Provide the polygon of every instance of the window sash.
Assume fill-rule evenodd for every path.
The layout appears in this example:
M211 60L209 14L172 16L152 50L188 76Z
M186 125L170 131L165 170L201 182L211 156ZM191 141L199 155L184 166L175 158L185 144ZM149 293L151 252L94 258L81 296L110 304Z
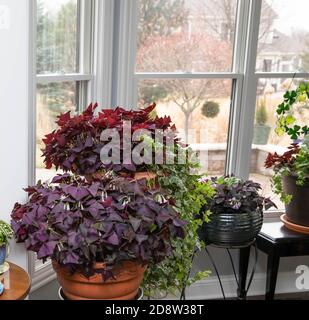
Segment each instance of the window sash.
M94 68L92 56L93 56L94 38L93 34L95 17L94 14L94 8L97 4L97 0L79 0L79 20L80 24L79 29L79 52L77 64L79 64L79 73L67 74L37 74L36 63L36 53L37 47L36 43L37 27L37 0L29 0L29 32L30 36L29 57L29 90L32 94L30 95L29 102L30 107L29 118L29 185L35 184L36 160L36 104L37 84L46 84L56 82L64 82L73 81L79 84L78 96L79 108L85 107L88 100L93 100L94 94L93 86L94 80ZM44 264L38 261L33 253L29 253L29 270L33 283L33 290L37 289L55 278L55 276L50 263Z
M37 75L36 77L37 83L45 83L60 82L77 81L75 82L82 81L91 81L93 78L94 77L90 74L74 74L54 75L50 74L44 75L46 74L42 75Z
M239 80L242 76L243 75L239 73L229 72L223 72L213 73L215 72L207 73L194 73L186 72L164 73L166 72L158 73L138 72L134 73L134 78L138 80L165 79L237 79Z

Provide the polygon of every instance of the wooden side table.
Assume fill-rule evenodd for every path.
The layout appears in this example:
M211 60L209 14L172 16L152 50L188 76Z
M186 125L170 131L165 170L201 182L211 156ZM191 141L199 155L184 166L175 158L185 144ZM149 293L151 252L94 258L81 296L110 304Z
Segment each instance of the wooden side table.
M309 255L309 236L291 231L284 226L282 222L265 222L257 238L256 242L258 249L267 254L268 258L267 263L267 276L265 300L274 300L279 265L281 257L304 256ZM238 294L239 298L244 299L246 298L245 286L246 286L247 271L249 259L249 250L245 249L240 251L240 265L239 269L240 289Z
M30 278L28 274L25 270L18 266L12 263L8 263L10 264L10 270L8 271L9 283L9 289L5 289L4 293L0 297L0 301L5 300L24 300L29 294L31 286L31 283Z

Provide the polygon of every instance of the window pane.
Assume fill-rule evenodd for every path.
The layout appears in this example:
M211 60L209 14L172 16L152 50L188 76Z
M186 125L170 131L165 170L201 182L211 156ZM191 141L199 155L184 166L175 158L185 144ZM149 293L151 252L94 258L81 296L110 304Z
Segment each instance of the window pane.
M284 79L260 79L258 87L256 113L254 131L254 135L251 158L251 178L261 183L265 195L272 195L273 199L277 205L279 209L283 209L284 205L280 201L278 196L272 193L271 188L270 179L273 173L272 170L264 168L264 163L269 152L277 152L278 154L282 154L286 151L288 146L292 143L291 139L286 135L279 137L276 134L274 130L276 127L276 110L278 105L282 102L285 91L293 89L299 84L300 80ZM309 124L309 105L302 105L296 107L293 116L297 119L297 123L304 124Z
M73 73L78 72L78 0L37 0L37 74L56 73Z
M235 26L236 18L237 0L168 0L164 1L152 0L139 0L138 50L137 57L137 72L199 72L230 71L232 67L232 59L234 43Z
M309 71L309 27L308 20L309 0L263 0L262 13L260 27L257 66L257 71L264 72L284 72Z
M37 88L37 121L36 128L37 132L36 139L36 174L37 180L42 180L44 181L54 176L55 172L52 170L46 170L43 161L41 149L45 146L42 140L46 134L50 133L58 127L55 123L59 114L69 111L77 111L79 91L79 83L73 82L64 82L66 83L61 83L39 84Z
M180 137L185 141L187 136L189 142L194 149L200 151L200 155L202 162L203 172L207 172L212 175L224 174L226 158L226 150L228 135L232 80L175 80L144 80L139 82L139 95L140 107L143 107L155 101L157 102L157 112L159 116L171 116L172 121L176 124Z

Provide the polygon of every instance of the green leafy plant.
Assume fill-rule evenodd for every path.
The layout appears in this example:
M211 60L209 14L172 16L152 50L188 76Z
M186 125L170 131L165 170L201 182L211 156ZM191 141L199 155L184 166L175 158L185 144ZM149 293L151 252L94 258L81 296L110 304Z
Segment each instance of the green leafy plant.
M277 126L275 132L280 136L286 133L294 140L298 140L305 136L309 133L309 126L305 125L303 126L297 123L296 124L296 119L293 115L293 109L298 106L307 102L309 98L309 82L301 82L296 90L288 91L284 94L284 100L277 108Z
M297 177L296 182L297 185L301 186L305 184L305 182L309 175L309 142L307 138L301 146L298 144L292 144L287 152L285 152L282 156L277 154L278 153L269 154L266 160L265 165L266 168L273 168L275 173L272 179L272 185L274 192L280 196L280 199L283 203L288 204L292 201L292 196L285 193L283 189L283 185L282 181L284 177L292 175Z
M144 288L146 296L165 296L169 293L175 295L179 292L184 297L186 288L196 282L207 277L211 273L207 270L203 270L192 275L191 272L195 253L203 248L205 244L199 239L198 230L208 218L208 211L201 219L199 216L200 211L206 202L206 196L210 198L215 192L209 183L202 183L198 180L202 177L196 173L199 168L197 161L189 148L186 153L190 156L185 164L168 165L168 164L153 165L151 170L157 173L157 183L170 195L169 200L180 215L180 219L188 223L185 227L186 233L185 238L180 241L173 239L172 241L174 249L172 256L161 263L151 266L146 273L144 280Z
M202 108L202 114L207 118L216 118L220 112L220 105L216 102L213 101L209 101L205 103Z
M256 113L256 124L259 125L266 125L267 121L268 121L268 117L267 113L265 100L262 100L259 104Z
M3 245L8 244L9 240L13 237L13 231L11 227L8 223L5 222L0 220L0 246Z

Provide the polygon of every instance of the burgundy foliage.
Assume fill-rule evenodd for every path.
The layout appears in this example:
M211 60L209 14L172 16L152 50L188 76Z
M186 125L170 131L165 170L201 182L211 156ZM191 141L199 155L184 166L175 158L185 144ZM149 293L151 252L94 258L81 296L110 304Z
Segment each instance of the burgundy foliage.
M262 189L261 185L250 180L246 181L237 178L233 176L227 176L225 177L215 177L211 178L211 184L215 191L215 195L211 198L207 198L207 203L204 208L211 211L212 214L224 214L250 213L258 211L262 213L262 212L276 206L269 198L262 197L258 192Z
M265 167L268 168L274 168L275 170L279 169L283 167L292 167L295 161L295 156L299 154L300 150L301 150L299 144L294 143L287 149L290 149L281 156L279 155L275 152L274 154L270 153L269 153L267 158L265 162Z
M143 110L139 111L128 111L122 108L101 110L97 115L94 114L98 104L91 105L81 114L76 116L71 116L69 112L60 116L57 122L59 129L47 135L44 140L45 146L43 153L44 161L48 170L54 165L58 169L60 168L66 172L70 171L76 174L83 175L90 175L102 171L112 170L118 172L132 173L145 171L145 163L138 166L132 164L124 164L125 155L123 151L123 121L130 121L132 134L139 129L149 130L153 135L155 129L159 129L164 130L169 129L176 133L176 128L171 122L170 117L159 118L153 115L156 105L154 104ZM117 129L121 140L120 151L120 159L121 164L116 164L104 165L100 158L100 153L103 146L109 142L100 142L101 132L106 129ZM132 150L138 142L132 141Z
M158 263L171 254L172 250L171 238L184 238L184 222L179 219L178 215L170 205L164 201L164 195L157 190L150 190L145 179L139 182L121 178L114 178L107 176L101 180L89 182L82 178L67 174L56 176L50 184L40 182L35 186L26 188L30 200L25 204L16 204L12 213L12 226L16 235L18 242L25 242L27 249L37 253L39 259L52 258L61 265L68 266L72 272L79 270L88 277L94 273L93 266L96 262L106 262L106 269L102 270L102 275L106 279L112 276L112 271L113 266L126 260L135 260L143 264ZM69 120L67 115L58 120L63 126L68 121L77 122L79 126L91 128L90 122L85 121L79 122L79 118ZM88 110L80 118L92 117L92 110Z

